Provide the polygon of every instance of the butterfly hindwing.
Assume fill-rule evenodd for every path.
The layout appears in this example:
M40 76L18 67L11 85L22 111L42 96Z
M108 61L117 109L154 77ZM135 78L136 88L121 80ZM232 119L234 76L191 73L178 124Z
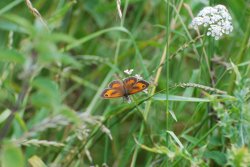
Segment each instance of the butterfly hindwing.
M149 85L149 83L143 80L140 80L138 81L132 86L133 87L127 90L128 94L129 95L137 93L142 91L146 89Z
M109 85L109 88L116 89L123 89L123 83L120 81L114 80L116 81L112 81Z
M118 89L108 88L106 89L104 89L103 93L102 91L101 97L106 98L114 98L123 97L124 95L124 91L123 93L122 89Z

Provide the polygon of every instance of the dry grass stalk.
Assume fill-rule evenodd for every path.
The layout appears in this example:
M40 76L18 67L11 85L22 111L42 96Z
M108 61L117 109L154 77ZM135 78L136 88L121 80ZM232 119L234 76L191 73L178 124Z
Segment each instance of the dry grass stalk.
M27 6L33 15L38 18L41 22L46 28L48 30L49 30L48 26L41 15L37 9L33 7L32 2L31 4L30 0L25 0Z
M19 143L18 144L26 146L39 146L37 147L42 146L51 146L58 147L62 147L65 145L62 143L57 142L53 141L41 140L34 139L30 139L32 140L25 140Z
M122 15L121 4L121 0L116 0L117 8L118 14L120 18L121 19L122 19Z
M218 94L227 94L227 92L214 88L198 84L194 83L180 83L175 86L177 87L183 87L181 88L192 87L202 89L202 90L214 92Z

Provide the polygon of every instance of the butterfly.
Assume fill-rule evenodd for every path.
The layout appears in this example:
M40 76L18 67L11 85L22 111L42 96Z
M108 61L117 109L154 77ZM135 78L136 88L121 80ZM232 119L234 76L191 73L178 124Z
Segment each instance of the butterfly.
M115 98L123 97L130 102L129 94L130 95L135 94L144 90L149 87L149 83L143 80L138 79L135 77L129 77L127 78L126 78L121 81L117 80L113 81L110 83L108 88L104 89L101 95L102 98L110 99Z

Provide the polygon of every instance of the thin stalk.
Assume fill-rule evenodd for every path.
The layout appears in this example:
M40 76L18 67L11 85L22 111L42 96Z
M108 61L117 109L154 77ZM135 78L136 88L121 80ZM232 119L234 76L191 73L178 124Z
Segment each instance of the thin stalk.
M239 128L240 142L240 147L244 146L245 144L244 136L243 129L243 119L244 121L243 116L243 109L241 105L240 112L240 123Z
M168 2L171 0L168 0L167 4L166 2L167 8L167 15L166 32L166 38L167 36L166 41L167 39L166 43L166 47L165 45L166 51L166 131L169 130L169 102L168 98L169 94L169 63L170 50L169 46L170 48L170 44L169 40L170 41L168 37L170 36L170 27L171 29L170 20L170 3L172 2ZM166 133L166 143L167 147L169 146L168 133ZM169 165L168 158L166 159L166 163L167 167Z
M151 76L156 70L156 74L154 78L152 89L150 91L149 95L151 96L155 93L156 87L158 83L163 67L167 61L166 56L166 44L165 44L163 52L161 56L160 62L159 64L147 77ZM193 40L188 43L186 43L178 49L175 53L170 56L170 60L171 59L176 55L187 47L189 46L189 44L194 42L197 40ZM147 119L151 105L152 101L150 100L149 100L146 105L146 109L144 114L144 118L146 122L147 120ZM174 27L175 24L177 19L177 15L172 21L171 23L171 27ZM179 12L183 3L183 0L179 3L179 5L177 11ZM171 39L170 35L169 37L168 35L168 41L172 40Z
M211 61L213 57L214 53L214 39L213 37L209 37L208 46L208 69L209 67L208 71L209 70L208 72L210 75L212 70L213 72L213 68L211 62L213 61ZM209 115L212 115L212 109L211 105L209 102L207 105L207 112ZM208 78L209 84L209 86L210 84L213 88L215 84L213 78L211 77ZM213 121L214 118L211 116L210 119L210 121L208 121L209 127L212 127ZM210 0L209 2L210 6L213 6L214 4L214 0Z
M211 69L208 70L212 70L211 64L211 60L214 54L214 38L209 38L209 49L208 53L209 63L209 67L210 65ZM210 6L213 6L214 4L214 0L210 0L209 2Z
M162 65L166 62L166 44L164 48L164 49L160 62L159 67L156 73L156 75L154 79L154 85L150 92L150 95L153 95L155 93L156 87L155 85L159 84L158 83L159 78L163 67ZM149 112L152 101L153 100L149 100L147 104L146 105L146 109L144 114L144 118L146 122L147 121L148 113Z
M213 71L212 61L211 61L213 57L214 53L214 42L215 44L214 38L209 38L209 44L208 48L209 46L208 52L207 56L208 54L208 64L209 62L208 69L210 67L209 71ZM209 77L211 78L208 78L210 81L211 86L214 87L215 83L214 84L213 78Z

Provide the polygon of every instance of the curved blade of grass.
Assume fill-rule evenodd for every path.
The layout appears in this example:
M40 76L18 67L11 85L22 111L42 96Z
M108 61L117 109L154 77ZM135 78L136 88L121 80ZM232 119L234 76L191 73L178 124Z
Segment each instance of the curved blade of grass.
M173 131L168 131L167 129L167 134L168 132L171 136L179 146L181 150L182 149L184 148L184 147L178 138L174 133Z
M177 119L175 113L171 110L169 110L169 112L173 119L177 122Z
M90 40L99 36L108 32L117 31L125 32L125 33L129 34L129 32L126 28L120 27L113 27L105 29L104 29L96 32L80 39L75 42L72 43L67 46L66 45L65 51L67 51L73 48L77 47Z
M11 49L13 50L7 49L0 49L0 62L11 62L15 63L22 64L25 62L25 58L24 55L20 54L18 51Z
M17 0L15 1L14 1L10 3L4 7L0 9L0 15L1 15L12 9L12 8L16 6L22 2L24 1L22 0Z
M27 19L14 14L6 14L0 17L2 17L2 18L15 24L21 27L18 28L22 31L21 32L28 34L33 35L34 35L36 31L32 24Z

